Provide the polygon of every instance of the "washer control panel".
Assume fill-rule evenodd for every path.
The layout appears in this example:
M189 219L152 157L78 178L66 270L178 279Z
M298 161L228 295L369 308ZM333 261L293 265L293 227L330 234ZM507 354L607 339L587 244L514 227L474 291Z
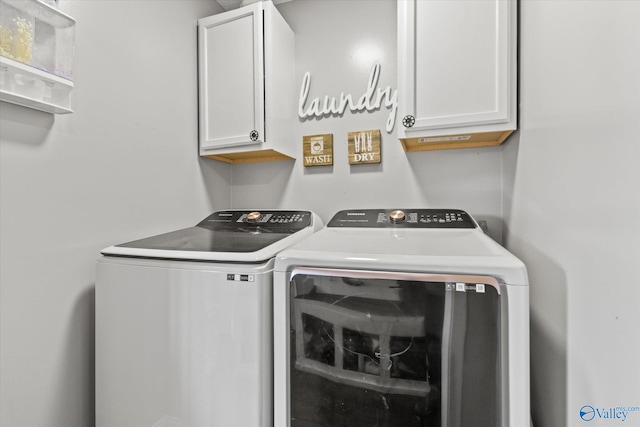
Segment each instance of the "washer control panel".
M259 211L221 211L215 212L201 222L197 226L219 231L233 231L240 230L244 231L251 226L258 228L262 231L268 231L290 233L303 229L311 225L311 213L308 211L281 211L277 210Z
M364 209L362 210L346 210L338 212L328 223L326 227L351 227L374 228L391 228L395 227L410 228L476 228L477 226L475 222L469 214L464 211L455 209L392 209L388 210L378 209Z

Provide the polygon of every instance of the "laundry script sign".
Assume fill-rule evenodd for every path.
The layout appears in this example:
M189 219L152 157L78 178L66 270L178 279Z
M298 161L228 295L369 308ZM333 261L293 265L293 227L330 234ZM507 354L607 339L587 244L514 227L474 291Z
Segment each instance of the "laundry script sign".
M300 92L298 112L300 118L304 119L314 117L320 119L330 116L342 116L347 109L353 112L367 111L370 112L378 110L383 106L390 110L386 125L386 131L390 134L395 124L398 102L397 90L392 91L390 85L383 89L377 88L380 74L381 65L375 62L370 72L367 87L364 93L355 102L353 95L342 92L338 98L334 97L324 96L323 98L317 97L313 99L307 104L311 81L311 75L309 71L304 75Z

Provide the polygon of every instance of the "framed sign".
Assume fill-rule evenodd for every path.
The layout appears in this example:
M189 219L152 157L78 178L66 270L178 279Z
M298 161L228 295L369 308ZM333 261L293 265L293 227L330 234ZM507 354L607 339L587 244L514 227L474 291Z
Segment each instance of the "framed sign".
M348 151L349 165L364 164L381 163L381 135L380 130L368 130L364 131L348 132Z
M333 134L322 134L320 135L311 135L303 136L303 154L304 166L320 166L333 165Z

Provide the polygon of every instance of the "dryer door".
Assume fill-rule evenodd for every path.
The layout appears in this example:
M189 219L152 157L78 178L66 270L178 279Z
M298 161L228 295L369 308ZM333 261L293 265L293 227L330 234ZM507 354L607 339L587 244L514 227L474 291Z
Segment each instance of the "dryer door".
M501 425L501 349L500 288L495 278L482 276L425 274L309 268L293 270L290 281L289 416L290 426L415 426L495 427Z

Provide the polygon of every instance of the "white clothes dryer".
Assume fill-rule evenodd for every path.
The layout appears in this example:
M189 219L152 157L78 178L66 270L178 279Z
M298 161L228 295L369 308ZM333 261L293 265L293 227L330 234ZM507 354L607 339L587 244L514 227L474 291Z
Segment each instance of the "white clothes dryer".
M527 273L523 263L484 233L472 217L462 210L424 209L389 210L368 209L342 211L336 214L324 229L277 255L274 273L274 424L279 427L385 426L390 427L428 426L433 427L516 427L529 425L529 293Z
M260 211L227 210L213 213L196 226L104 249L97 262L96 285L96 427L234 427L272 427L272 378L272 274L275 255L284 248L307 237L323 226L321 221L313 212L276 210Z

